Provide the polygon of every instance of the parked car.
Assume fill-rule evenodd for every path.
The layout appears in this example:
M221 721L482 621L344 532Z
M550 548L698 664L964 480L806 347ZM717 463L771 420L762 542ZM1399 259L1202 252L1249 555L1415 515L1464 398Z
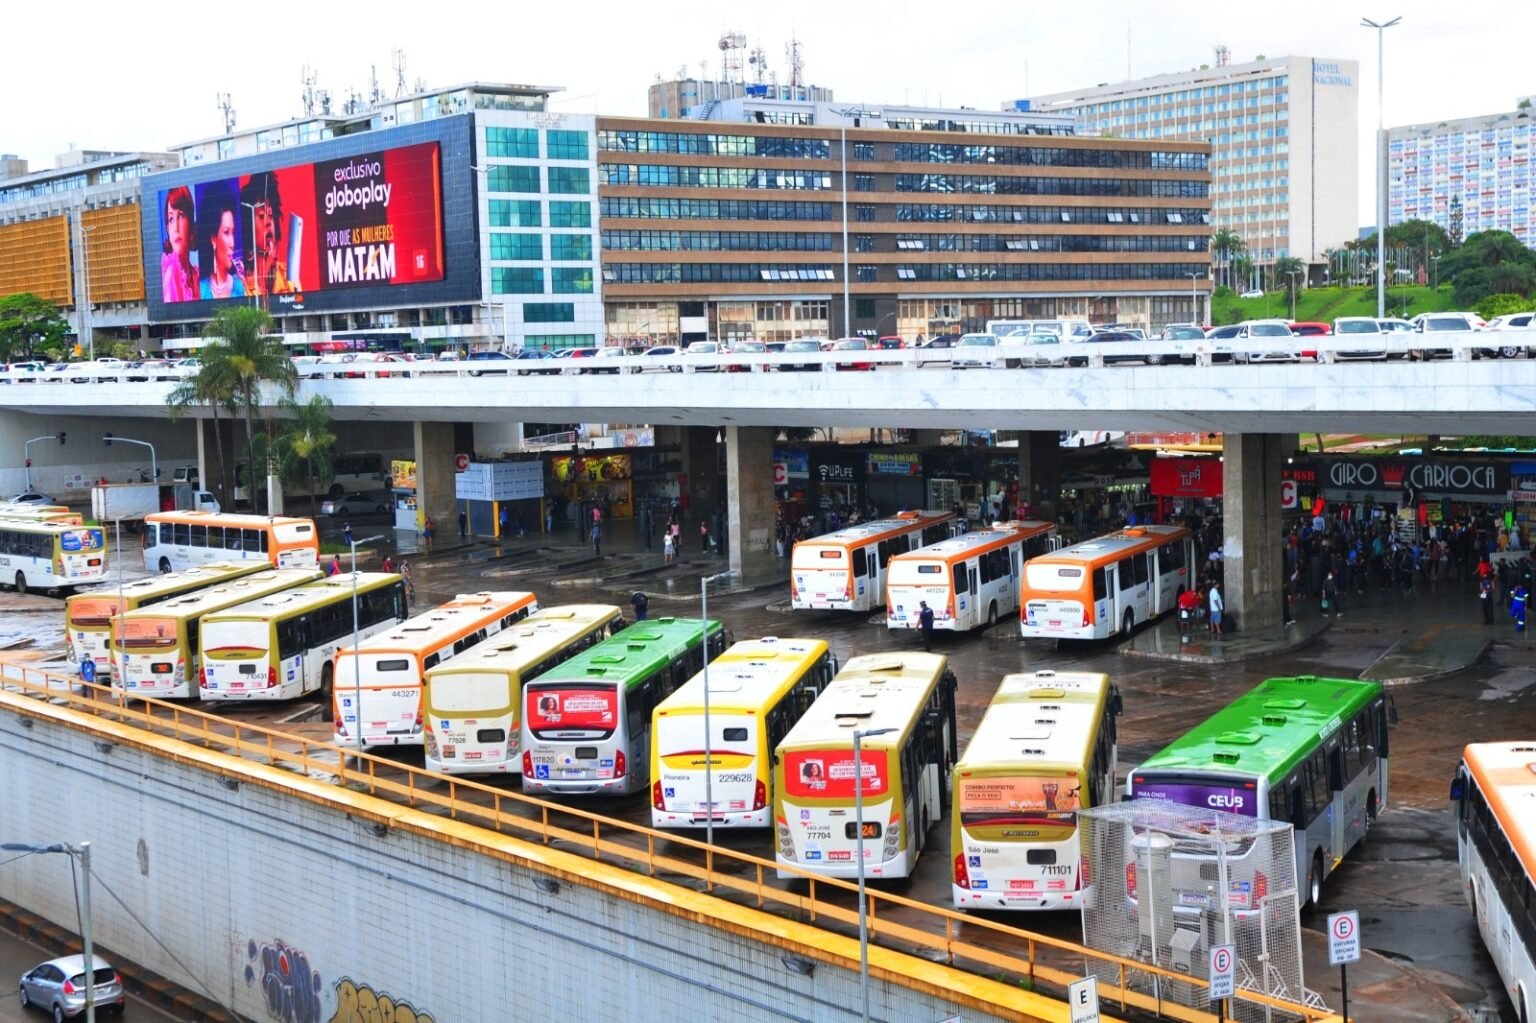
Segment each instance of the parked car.
M43 378L42 374L48 369L48 363L41 361L22 361L13 363L5 367L8 374L14 375L15 379L6 378L3 383L31 383Z
M1200 342L1205 340L1206 332L1201 326L1193 324L1170 324L1165 326L1160 336L1154 339L1169 342ZM1192 352L1188 354L1149 354L1146 359L1147 365L1159 365L1167 363L1195 364L1196 356ZM1181 352L1189 346L1180 344Z
M707 364L685 366L684 372L716 372L722 368L719 364L713 361L715 357L723 354L723 348L718 342L708 341L691 342L684 351L685 357L702 357L711 361Z
M782 353L785 349L786 342L780 341L771 341L766 343L766 348L769 353Z
M53 505L58 504L53 497L39 492L27 491L9 498L6 503L28 505Z
M836 352L867 351L871 350L872 346L871 342L863 338L844 338L833 343L832 350ZM875 363L862 361L846 362L839 360L834 366L834 370L873 371L877 368Z
M1372 317L1358 316L1337 317L1333 322L1333 335L1341 337L1348 336L1352 342L1359 340L1364 346L1358 349L1340 350L1333 353L1336 360L1386 360L1388 356L1386 345L1386 336L1381 327L1381 322Z
M674 356L679 355L680 349L675 345L662 345L649 348L640 354L639 358L654 358ZM670 372L681 372L681 367L676 365L666 366L646 365L642 363L630 367L630 373L640 373L652 369L664 369Z
M1245 299L1255 299L1264 297L1264 292L1259 289L1253 289L1241 293L1239 297Z
M514 361L521 364L514 370L518 376L536 375L559 375L564 367L559 364L554 354L547 350L523 348L517 352Z
M905 344L902 338L896 335L885 335L878 338L874 346L882 350L899 350L905 348Z
M351 493L328 499L322 502L320 508L320 515L344 518L353 515L384 514L389 508L391 503L388 494L373 494Z
M733 343L730 347L731 354L767 354L768 348L764 342L753 340L743 340ZM758 370L766 372L770 366L750 361L732 362L725 367L728 372L749 372L753 370L755 365Z
M1420 334L1463 332L1470 332L1478 329L1474 322L1474 317L1469 314L1453 312L1422 314L1416 318L1416 332ZM1426 360L1452 357L1453 351L1449 348L1421 348L1410 351L1410 359Z
M1517 358L1523 353L1528 355L1533 354L1536 350L1526 346L1526 338L1536 338L1536 335L1528 333L1536 322L1536 313L1525 312L1498 316L1486 323L1482 330L1489 332L1512 332L1517 336L1506 339L1501 336L1498 348L1488 349L1475 349L1474 358Z
M926 363L937 362L948 364L950 355L949 350L960 340L960 335L938 335L919 343L916 347L918 354L915 358L915 364L919 368Z
M1145 340L1140 331L1126 330L1100 330L1087 339L1089 343L1133 343ZM1104 354L1103 359L1105 366L1129 362L1146 362L1146 357L1141 354ZM1072 364L1086 365L1088 360L1084 357L1071 360Z
M581 367L579 372L597 374L616 374L621 373L623 366L623 361L629 354L626 347L615 345L599 349L593 357L593 364Z
M1281 320L1253 320L1238 325L1239 329L1235 336L1236 341L1249 339L1270 341L1295 337L1288 323ZM1241 363L1283 362L1300 362L1299 346L1256 353L1240 352L1234 353L1234 361Z
M783 352L786 356L801 355L808 353L819 353L823 350L821 343L818 339L801 338L785 342ZM820 371L824 368L820 362L801 363L797 362L782 362L776 367L781 371Z
M491 374L505 375L514 368L511 364L517 361L513 355L497 350L470 352L464 361L474 364L469 368L469 376L476 377Z
M77 954L53 959L38 965L22 975L19 984L20 1002L23 1008L36 1007L51 1015L55 1021L83 1016L86 1009L85 957ZM101 956L93 954L90 986L94 1003L98 1009L121 1014L125 1007L125 991L121 975Z
M999 346L1004 355L1003 365L1007 368L1059 367L1066 364L1060 336L1056 333L1041 330L1027 333L1013 334L999 337Z
M991 333L969 333L961 336L950 351L949 365L952 369L967 368L994 368L1002 363L998 338Z

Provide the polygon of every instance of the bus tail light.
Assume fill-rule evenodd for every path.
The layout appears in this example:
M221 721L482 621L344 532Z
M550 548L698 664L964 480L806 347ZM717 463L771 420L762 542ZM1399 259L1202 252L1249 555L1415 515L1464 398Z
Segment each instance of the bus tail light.
M766 806L766 785L762 780L758 780L755 786L753 811L763 810Z
M625 755L622 750L615 751L614 768L614 778L619 779L624 778L626 774L627 763Z
M970 888L968 873L965 861L964 852L954 855L954 869L953 874L954 884L958 887L966 889Z
M1127 895L1132 898L1135 898L1137 894L1137 882L1136 867L1134 862L1127 864L1125 870L1126 887Z
M1081 624L1085 629L1093 624L1089 608L1085 606L1082 613L1082 619Z
M432 759L438 759L437 739L434 730L428 725L424 730L423 743L425 756Z
M206 665L199 668L198 675L199 685L206 688L208 684L208 669Z
M275 666L269 664L268 668L266 684L266 688L276 688L278 684L277 672Z
M1253 890L1253 904L1251 908L1256 909L1260 908L1263 901L1267 898L1268 890L1268 876L1261 871L1255 871Z
M663 792L660 780L655 780L652 786L652 804L654 809L660 811L665 809L663 798Z
M534 776L533 765L531 751L525 751L522 758L523 766L522 772L525 777L530 778Z
M1080 856L1080 868L1078 886L1079 890L1090 887L1092 879L1090 863L1089 857L1085 854Z

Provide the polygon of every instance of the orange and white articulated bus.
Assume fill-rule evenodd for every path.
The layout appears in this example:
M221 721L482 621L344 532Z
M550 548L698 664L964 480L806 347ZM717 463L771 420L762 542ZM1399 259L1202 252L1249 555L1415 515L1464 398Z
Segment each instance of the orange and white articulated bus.
M509 628L539 608L534 594L526 591L495 592L485 591L461 595L357 644L339 648L334 655L331 693L335 743L350 746L417 745L424 744L423 691L427 671Z
M1197 581L1197 570L1191 533L1184 527L1152 525L1128 528L1030 559L1025 565L1020 601L1020 630L1023 638L1100 639L1116 634L1127 635L1138 624L1174 610L1178 595Z
M935 543L949 535L953 513L938 511L912 511L850 527L795 543L791 559L791 608L869 611L885 599L885 568L891 557Z
M1054 522L1028 521L996 524L991 528L946 539L918 550L894 556L887 567L887 625L889 629L917 629L921 603L926 602L934 614L934 629L960 631L993 624L1005 616L1011 617L1018 609L1023 564L1030 558L1060 547Z

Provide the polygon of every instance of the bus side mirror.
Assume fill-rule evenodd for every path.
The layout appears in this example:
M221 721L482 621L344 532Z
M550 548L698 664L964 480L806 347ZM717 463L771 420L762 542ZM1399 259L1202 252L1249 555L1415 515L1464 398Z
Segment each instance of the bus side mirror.
M1112 688L1111 693L1109 709L1112 716L1119 716L1123 714L1123 699L1118 688Z
M1458 802L1462 799L1464 792L1463 780L1458 776L1451 784L1449 799L1453 802Z

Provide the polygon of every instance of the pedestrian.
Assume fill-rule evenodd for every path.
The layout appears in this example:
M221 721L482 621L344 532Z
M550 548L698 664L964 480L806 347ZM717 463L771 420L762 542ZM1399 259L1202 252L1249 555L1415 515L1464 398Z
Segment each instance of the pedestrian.
M1217 582L1213 581L1207 595L1207 602L1209 614L1208 622L1210 634L1219 635L1221 631L1221 625L1224 609L1224 602Z
M350 547L354 541L354 537L350 522L346 522L343 527L342 534L343 541Z
M1197 589L1191 588L1184 588L1178 597L1177 602L1178 630L1180 637L1181 643L1187 643L1196 619L1196 615L1200 602L1200 595Z
M435 532L435 525L430 516L425 516L422 532L422 536L425 547L429 550L431 549Z
M1283 614L1284 618L1283 625L1289 627L1295 625L1294 603L1300 578L1299 566L1292 569L1283 586Z
M508 534L510 522L510 510L509 506L504 504L499 508L499 535L504 537Z
M554 504L551 501L546 507L546 512L544 521L546 534L552 534L555 518Z
M1331 569L1325 577L1322 585L1321 612L1324 617L1331 613L1336 617L1342 617L1342 607L1339 600L1337 580L1334 573Z
M1480 602L1482 609L1483 623L1490 626L1494 622L1493 609L1495 601L1494 584L1491 572L1480 577L1478 583Z
M670 530L673 548L675 556L681 557L681 526L680 519L674 519L670 525Z
M411 570L409 563L402 560L400 567L400 573L405 597L408 606L414 601L415 593Z
M468 533L468 518L466 510L459 510L457 518L461 542L467 539Z
M339 554L335 554L331 563L328 568L328 577L336 577L342 575L342 567Z
M591 524L595 526L601 526L603 519L602 509L594 503L590 511L590 516Z
M1526 626L1526 610L1528 591L1524 583L1516 583L1510 597L1510 614L1515 624L1516 634L1523 634Z
M601 550L602 528L600 524L594 522L590 530L590 538L592 542L594 551L594 557L602 558Z
M934 612L924 601L920 601L920 609L918 618L920 635L925 652L931 652L932 639L934 626Z
M641 591L636 590L632 595L630 602L633 608L636 622L646 620L648 616L648 597Z
M392 557L386 554L383 558L381 564L381 570L385 573L391 573L395 571L394 563Z
M701 541L701 553L708 553L709 549L710 529L707 521L701 517L699 524L699 529Z
M663 547L664 563L671 563L675 555L675 550L672 532L669 531L663 534Z

